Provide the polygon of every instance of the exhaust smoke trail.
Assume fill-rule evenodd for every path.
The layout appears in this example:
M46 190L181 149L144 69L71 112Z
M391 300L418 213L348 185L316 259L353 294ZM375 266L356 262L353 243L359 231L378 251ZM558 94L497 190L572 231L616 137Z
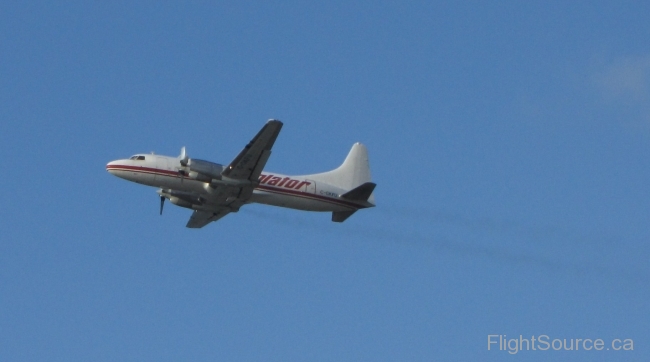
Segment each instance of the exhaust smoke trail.
M397 242L406 245L415 246L420 245L434 248L437 252L464 257L485 259L515 267L533 266L549 272L563 273L581 277L600 277L620 279L635 283L649 283L650 277L642 270L625 270L620 268L603 266L588 259L583 263L545 255L534 250L514 250L510 248L484 244L463 242L456 238L451 238L440 235L440 231L432 230L434 234L425 236L416 231L408 232L419 227L410 228L403 223L404 219L434 222L442 221L453 223L463 229L484 234L489 232L489 239L493 240L500 235L506 234L511 238L513 233L517 235L516 239L527 245L526 239L538 239L542 241L560 237L575 245L577 237L558 228L548 227L539 228L526 226L518 223L494 220L488 218L475 220L463 216L459 214L429 211L415 215L411 212L387 211L382 212L389 218L375 224L382 227L374 227L367 224L356 224L352 227L343 224L341 228L333 229L329 223L314 223L297 214L295 218L281 213L272 213L261 210L246 209L247 213L265 220L326 233L393 243ZM402 219L398 225L394 224L396 219Z

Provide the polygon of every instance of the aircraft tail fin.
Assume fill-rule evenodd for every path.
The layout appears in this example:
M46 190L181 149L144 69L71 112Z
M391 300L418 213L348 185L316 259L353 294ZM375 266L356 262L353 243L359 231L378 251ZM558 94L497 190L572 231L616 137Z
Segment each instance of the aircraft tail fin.
M367 148L362 143L355 143L352 147L343 163L337 168L327 172L311 175L309 175L309 178L348 190L358 187L360 185L371 181L371 177L369 163Z

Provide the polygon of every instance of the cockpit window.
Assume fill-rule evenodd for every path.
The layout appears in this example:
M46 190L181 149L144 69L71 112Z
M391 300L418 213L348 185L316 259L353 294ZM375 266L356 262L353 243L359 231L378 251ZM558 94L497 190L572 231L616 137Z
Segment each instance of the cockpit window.
M141 156L136 155L131 157L128 159L133 160L145 160L145 156L139 155Z

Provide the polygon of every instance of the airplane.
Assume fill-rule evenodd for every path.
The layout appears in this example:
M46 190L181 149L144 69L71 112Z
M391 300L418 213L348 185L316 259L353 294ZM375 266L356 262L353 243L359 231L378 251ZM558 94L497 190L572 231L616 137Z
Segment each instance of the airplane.
M129 158L112 161L106 165L107 171L113 175L136 183L159 188L157 192L160 197L160 216L166 199L175 205L194 210L186 226L187 228L199 228L218 220L230 213L239 211L240 207L249 203L257 203L307 211L332 212L332 222L343 222L358 210L375 206L374 195L375 184L371 180L367 149L362 143L355 143L342 164L336 169L326 172L306 175L290 176L263 170L283 123L271 118L228 166L188 157L184 146L178 158L153 154L137 154Z

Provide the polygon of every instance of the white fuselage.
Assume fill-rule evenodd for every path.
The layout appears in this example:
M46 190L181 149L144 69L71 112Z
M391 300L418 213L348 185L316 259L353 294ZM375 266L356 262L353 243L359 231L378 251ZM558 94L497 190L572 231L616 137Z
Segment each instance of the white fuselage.
M255 186L252 197L247 202L252 202L309 211L345 211L356 210L364 206L340 197L347 191L323 182L317 182L305 176L288 176L276 173L263 171L260 176L259 183ZM107 164L106 168L108 172L116 176L127 180L145 185L190 193L210 199L209 191L210 183L197 180L192 174L182 175L178 172L179 158L149 154L141 154L128 159L116 160Z

